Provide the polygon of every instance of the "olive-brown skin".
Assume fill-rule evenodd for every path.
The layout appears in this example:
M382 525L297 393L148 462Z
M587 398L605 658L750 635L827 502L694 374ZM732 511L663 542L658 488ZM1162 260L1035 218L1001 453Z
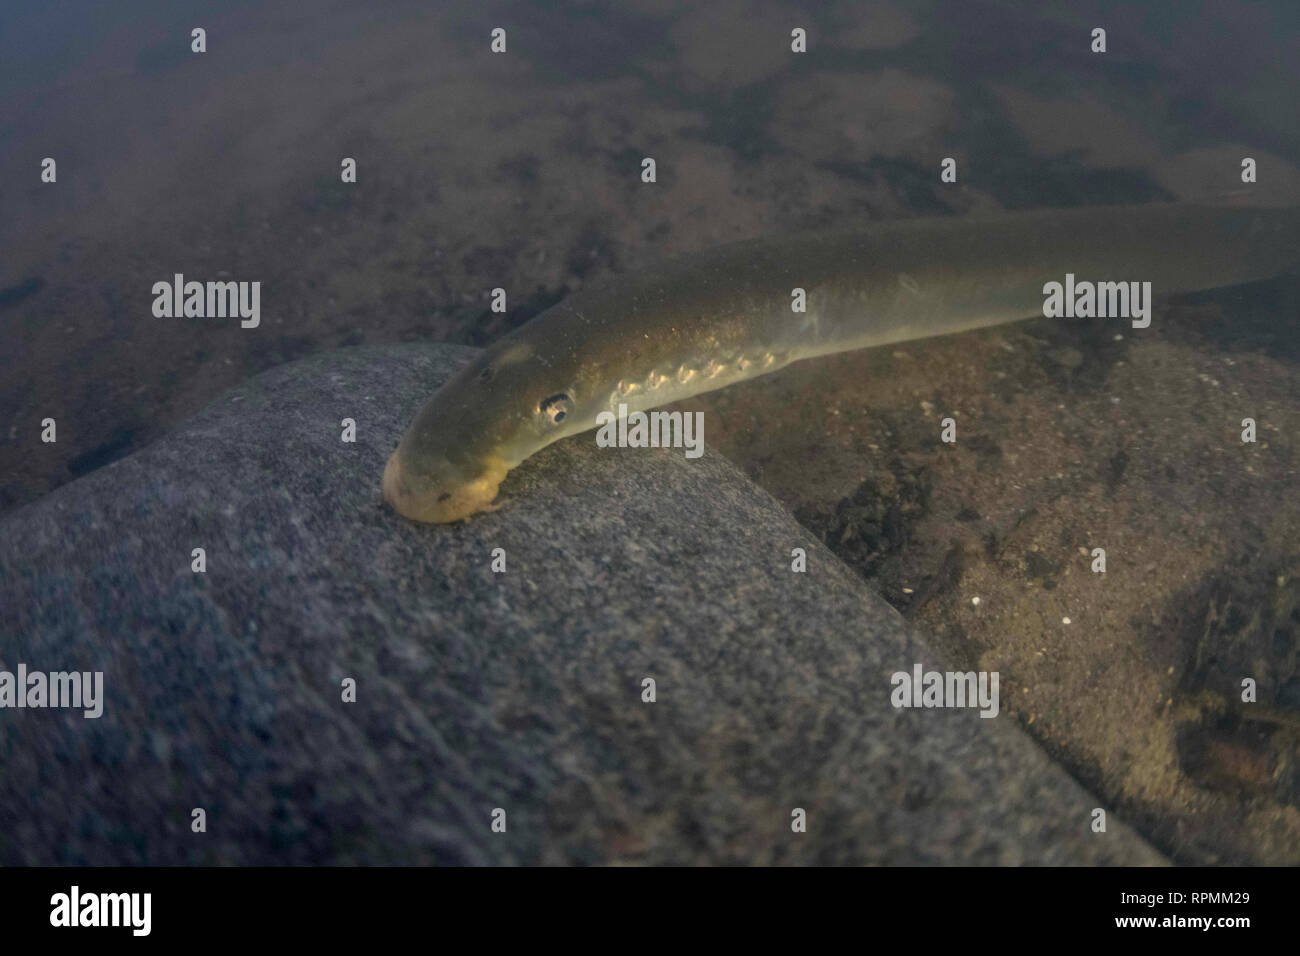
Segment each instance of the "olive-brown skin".
M1156 297L1274 276L1300 260L1300 210L1165 204L1036 211L984 217L903 220L858 231L739 242L668 262L648 272L612 278L574 294L499 341L449 379L413 420L383 472L383 497L402 515L421 522L452 522L491 508L507 471L553 441L594 428L602 411L642 411L776 370L799 359L1010 322L1042 314L1045 282L1060 282L1068 271L1087 281L1150 281ZM794 312L795 289L803 289L806 311Z

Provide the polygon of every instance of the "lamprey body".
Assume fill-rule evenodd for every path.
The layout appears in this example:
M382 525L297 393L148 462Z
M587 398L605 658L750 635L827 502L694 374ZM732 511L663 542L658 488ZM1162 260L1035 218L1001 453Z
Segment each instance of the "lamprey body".
M451 522L491 508L505 473L550 443L596 427L600 412L642 411L778 370L799 359L987 327L1043 314L1045 285L1071 274L1094 281L1149 282L1156 297L1267 278L1300 260L1300 210L1160 204L1035 211L983 217L922 219L876 224L858 231L742 241L670 261L650 271L611 278L577 292L500 340L446 382L412 421L383 473L383 496L401 515L422 522ZM794 312L795 289L805 290L806 311Z

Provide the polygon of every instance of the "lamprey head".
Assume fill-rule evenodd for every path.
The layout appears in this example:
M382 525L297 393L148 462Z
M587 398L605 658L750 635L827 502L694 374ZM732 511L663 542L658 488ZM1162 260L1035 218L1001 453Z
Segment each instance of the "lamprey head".
M556 439L582 430L564 371L551 362L539 362L528 344L503 340L450 378L413 420L385 468L382 485L384 498L397 512L414 521L440 523L456 521L491 508L499 487L509 469Z

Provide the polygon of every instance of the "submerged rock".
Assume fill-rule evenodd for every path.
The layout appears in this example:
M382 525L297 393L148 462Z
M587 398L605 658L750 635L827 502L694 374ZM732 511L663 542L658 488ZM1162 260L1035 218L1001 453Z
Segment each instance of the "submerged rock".
M408 345L339 351L278 368L233 391L163 440L66 486L0 521L0 670L103 671L103 716L51 709L0 709L0 863L1152 863L1162 858L1118 820L1091 832L1092 798L1005 718L981 719L974 710L894 710L889 675L943 664L886 603L720 455L687 460L679 450L599 450L588 435L555 444L507 478L503 509L454 526L414 525L380 502L380 471L408 419L471 349ZM791 549L807 549L808 573L791 573ZM341 442L343 418L356 420L356 443ZM807 811L807 833L791 832L794 809ZM655 680L655 703L643 702L644 679ZM496 548L504 549L505 573L491 570ZM195 810L202 809L207 830L194 833ZM345 681L355 681L355 702L344 702ZM201 547L207 571L191 570Z

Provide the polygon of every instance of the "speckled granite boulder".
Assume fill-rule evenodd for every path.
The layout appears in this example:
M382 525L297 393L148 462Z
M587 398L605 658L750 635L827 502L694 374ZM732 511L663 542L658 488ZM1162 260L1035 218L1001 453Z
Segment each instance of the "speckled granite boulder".
M893 710L889 674L940 660L906 632L900 617L765 495L716 454L689 461L678 451L601 450L584 437L556 444L507 479L508 507L457 526L417 526L397 517L379 501L381 465L413 412L470 351L446 345L349 349L281 367L239 388L157 444L64 487L0 522L0 669L104 671L104 716L94 720L66 710L0 709L0 863L1159 863L1162 858L1113 816L1104 835L1090 832L1090 811L1097 803L1004 718L981 720L973 710ZM791 548L808 549L808 573L790 572ZM357 420L357 442L340 441L342 418ZM794 807L807 810L807 833L790 831ZM207 572L191 571L192 549L204 548ZM657 701L642 702L643 678L656 680ZM494 548L505 549L506 573L490 570ZM206 811L206 832L191 832L193 809ZM344 678L356 679L356 702L343 702ZM494 809L505 810L506 833L492 832Z

